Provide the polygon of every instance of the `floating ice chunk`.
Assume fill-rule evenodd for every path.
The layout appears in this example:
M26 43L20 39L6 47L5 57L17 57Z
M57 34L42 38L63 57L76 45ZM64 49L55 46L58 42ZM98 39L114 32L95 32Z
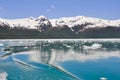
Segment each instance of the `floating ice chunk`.
M64 44L67 48L71 48L72 47L66 44Z
M8 74L6 72L2 72L1 74L0 72L0 80L7 80L7 78Z
M84 44L83 48L86 49L90 49L92 47L88 46L85 46Z
M90 46L83 46L84 49L98 49L102 47L102 44L94 44Z
M24 49L28 49L27 45L25 48L24 46Z
M107 78L103 77L101 78L99 79L101 80L107 80Z
M4 44L0 44L0 46L4 46Z
M102 44L94 44L90 47L93 49L97 49L101 48Z

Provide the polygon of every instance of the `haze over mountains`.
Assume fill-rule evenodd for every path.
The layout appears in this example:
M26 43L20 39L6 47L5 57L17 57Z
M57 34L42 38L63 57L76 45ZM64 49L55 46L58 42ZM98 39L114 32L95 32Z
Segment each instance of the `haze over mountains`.
M57 19L49 19L44 16L41 16L37 18L32 17L21 19L6 19L0 18L0 38L7 38L5 39L14 38L16 39L21 38L19 39L24 38L43 38L119 38L120 36L120 20L107 20L96 18L89 17L83 16L68 17L64 17Z

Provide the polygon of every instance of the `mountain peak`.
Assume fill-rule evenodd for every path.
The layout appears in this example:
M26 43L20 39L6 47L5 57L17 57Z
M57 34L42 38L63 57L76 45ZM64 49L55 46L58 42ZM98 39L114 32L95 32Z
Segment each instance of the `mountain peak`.
M37 18L38 19L48 19L43 15L42 15Z
M30 15L29 19L34 20L35 18L31 16Z

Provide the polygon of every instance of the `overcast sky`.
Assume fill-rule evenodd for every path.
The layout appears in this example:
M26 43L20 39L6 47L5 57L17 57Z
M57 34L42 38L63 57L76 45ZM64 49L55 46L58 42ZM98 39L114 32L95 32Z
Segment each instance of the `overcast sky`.
M0 0L0 17L5 18L21 18L33 16L33 17L37 17L41 15L43 15L49 18L58 18L62 17L77 16L81 15L93 17L107 19L120 19L120 0Z

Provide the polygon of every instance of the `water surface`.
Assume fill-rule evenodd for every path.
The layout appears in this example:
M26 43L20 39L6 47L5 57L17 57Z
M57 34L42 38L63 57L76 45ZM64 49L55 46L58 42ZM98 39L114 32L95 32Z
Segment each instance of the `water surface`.
M55 40L51 39L53 40L0 40L0 75L4 72L8 73L7 80L100 80L101 76L107 78L107 80L120 80L120 73L119 75L120 69L119 70L120 64L120 40L118 39L114 39L108 40L110 39L94 39L96 40L88 39L68 40Z

